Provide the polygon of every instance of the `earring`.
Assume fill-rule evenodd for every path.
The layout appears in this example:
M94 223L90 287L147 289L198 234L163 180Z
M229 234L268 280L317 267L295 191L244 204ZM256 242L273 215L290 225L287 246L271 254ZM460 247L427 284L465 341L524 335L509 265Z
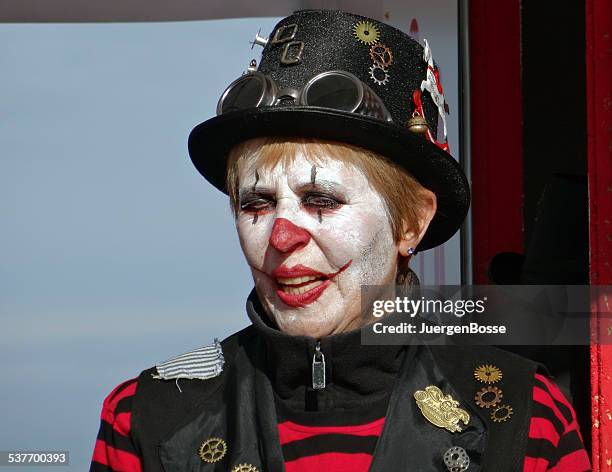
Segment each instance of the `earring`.
M407 252L409 256L417 254L416 253L416 252L415 248L411 247L410 247Z

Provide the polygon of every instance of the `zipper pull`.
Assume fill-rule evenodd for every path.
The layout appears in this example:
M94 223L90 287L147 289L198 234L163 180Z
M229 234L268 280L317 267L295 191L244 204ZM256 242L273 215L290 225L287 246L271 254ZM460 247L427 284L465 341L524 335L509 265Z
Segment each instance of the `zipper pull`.
M320 341L317 340L315 347L315 351L313 356L312 367L312 385L313 389L324 389L326 385L325 376L325 359L323 354L320 349Z

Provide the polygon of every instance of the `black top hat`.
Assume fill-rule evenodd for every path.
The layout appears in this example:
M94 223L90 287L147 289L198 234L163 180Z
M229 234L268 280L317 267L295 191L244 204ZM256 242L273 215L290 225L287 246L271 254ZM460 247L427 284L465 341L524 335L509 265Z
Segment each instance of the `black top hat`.
M445 105L437 70L428 47L424 47L401 31L375 20L346 12L330 10L301 10L279 21L268 39L258 37L256 43L264 46L260 64L231 84L221 97L216 116L196 126L189 135L189 153L197 169L208 181L225 193L226 157L230 149L239 142L260 136L312 137L349 143L375 151L402 166L437 197L437 211L417 251L431 248L446 242L459 228L469 208L470 194L468 181L460 166L449 154L445 145L435 141L439 116L443 116Z

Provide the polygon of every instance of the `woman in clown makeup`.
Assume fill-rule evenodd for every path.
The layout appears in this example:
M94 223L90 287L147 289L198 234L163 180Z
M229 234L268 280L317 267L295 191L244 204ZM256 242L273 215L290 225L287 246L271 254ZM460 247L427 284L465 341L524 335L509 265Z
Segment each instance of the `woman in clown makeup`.
M444 97L431 51L395 28L365 17L333 10L302 10L280 21L263 45L262 61L227 87L219 100L217 116L198 125L189 136L189 153L197 169L213 185L228 195L242 249L255 283L245 305L251 325L221 341L164 361L116 387L103 402L101 426L92 461L91 471L229 471L233 472L370 471L590 471L573 407L536 363L495 347L433 346L416 342L362 344L362 332L377 320L363 311L364 287L372 288L367 297L382 298L388 287L413 288L419 281L408 265L413 254L443 244L458 230L469 208L470 184L445 143L436 142L438 118L444 115ZM401 320L400 312L384 316L390 322Z

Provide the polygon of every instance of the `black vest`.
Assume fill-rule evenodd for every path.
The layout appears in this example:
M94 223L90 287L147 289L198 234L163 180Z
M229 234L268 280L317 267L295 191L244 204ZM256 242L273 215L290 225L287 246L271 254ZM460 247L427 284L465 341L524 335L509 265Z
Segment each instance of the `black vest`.
M446 471L442 456L450 447L459 446L465 449L471 459L469 471L522 471L531 414L534 377L538 364L498 348L483 346L409 346L404 349L390 397L383 431L377 444L370 471ZM250 464L262 472L284 472L284 463L278 436L273 376L270 372L270 343L266 343L266 329L255 323L221 341L225 362L221 375L209 379L179 380L180 391L173 380L154 379L155 367L144 371L140 375L132 412L132 435L141 452L145 472L228 471L240 464ZM415 402L414 393L432 384L459 402L459 407L468 412L471 418L461 432L450 432L427 421ZM490 410L476 406L475 393L485 385L474 378L474 370L485 363L499 368L503 374L499 387L503 390L503 403L512 406L513 414L507 421L493 422ZM222 438L227 443L227 453L216 463L203 462L198 455L199 446L210 437ZM252 293L246 308L252 310Z

